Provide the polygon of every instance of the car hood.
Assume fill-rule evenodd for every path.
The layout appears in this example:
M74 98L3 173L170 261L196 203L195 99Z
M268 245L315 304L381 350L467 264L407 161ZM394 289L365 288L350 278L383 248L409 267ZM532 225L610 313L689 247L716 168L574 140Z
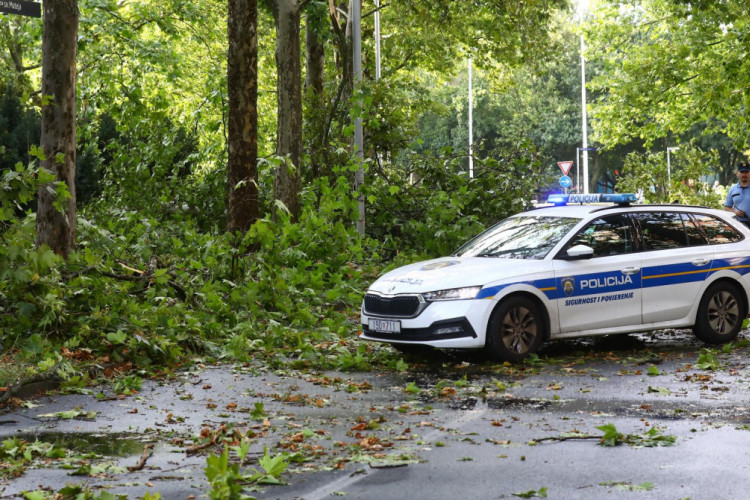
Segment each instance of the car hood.
M548 267L543 261L511 259L472 257L463 258L457 257L446 257L417 263L398 268L385 274L369 287L369 291L392 295L408 293L419 293L470 286L485 285L540 272Z

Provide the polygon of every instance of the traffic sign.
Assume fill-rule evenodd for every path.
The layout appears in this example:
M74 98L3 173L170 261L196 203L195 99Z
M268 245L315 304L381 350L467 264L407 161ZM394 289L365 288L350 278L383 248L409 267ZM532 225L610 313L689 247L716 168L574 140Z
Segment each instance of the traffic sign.
M567 188L571 186L572 184L572 180L569 176L565 175L563 175L560 179L560 184L563 188Z
M41 17L41 3L24 0L0 0L0 13L7 13L39 18Z
M557 163L563 173L566 177L571 168L573 164L573 161L561 161Z

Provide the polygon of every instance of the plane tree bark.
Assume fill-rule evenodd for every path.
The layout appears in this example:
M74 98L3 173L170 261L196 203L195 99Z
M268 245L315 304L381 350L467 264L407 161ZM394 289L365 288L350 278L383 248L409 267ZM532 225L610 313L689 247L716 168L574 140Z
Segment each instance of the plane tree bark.
M228 231L246 232L259 217L257 154L257 75L257 0L229 0L228 23L228 93L229 103L228 126Z
M276 170L274 185L274 198L283 203L289 211L293 220L298 218L300 211L299 196L301 188L301 177L300 173L302 154L302 95L301 91L302 81L301 73L300 24L301 13L309 0L265 0L272 12L276 26L277 104L277 155L283 159Z
M36 244L40 246L46 244L57 254L66 258L75 247L76 225L75 171L76 159L76 49L79 14L77 0L46 0L43 4L42 86L41 146L45 156L42 166L55 174L56 181L63 181L67 186L69 197L64 200L60 190L49 184L42 185L38 191L37 232Z

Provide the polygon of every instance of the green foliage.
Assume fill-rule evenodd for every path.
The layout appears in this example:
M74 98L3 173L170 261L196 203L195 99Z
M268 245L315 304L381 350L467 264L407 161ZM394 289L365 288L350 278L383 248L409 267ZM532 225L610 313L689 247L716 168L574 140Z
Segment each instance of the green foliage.
M216 500L234 500L252 498L242 493L244 484L273 485L283 484L280 479L281 474L285 471L289 464L289 457L284 453L271 457L268 448L264 445L264 454L259 458L258 463L262 470L248 474L242 474L239 463L230 463L230 454L227 446L220 455L211 455L207 457L204 471L211 487L209 498ZM249 444L243 442L243 446L232 448L237 451L241 462L243 462L249 450Z
M229 464L229 452L226 448L219 456L211 455L207 457L204 471L210 485L209 498L212 500L232 500L246 498L250 498L241 493L243 488L241 481L243 478L239 470L239 464Z
M128 495L120 495L111 493L107 491L94 491L87 485L69 483L55 493L50 493L41 490L24 492L24 498L27 500L125 500ZM155 496L147 492L143 500L155 500L162 497L157 493Z
M50 173L32 163L25 167L18 163L13 170L5 171L0 179L0 247L0 331L4 332L9 346L19 338L11 336L13 332L19 334L34 325L50 327L58 323L63 311L62 292L56 288L59 278L58 266L62 260L46 247L35 248L33 241L33 219L26 216L21 207L32 199L40 185L54 180Z
M261 420L267 416L267 414L265 411L263 402L256 402L252 411L250 415L252 419L257 420Z
M612 423L596 427L599 430L603 431L604 433L600 440L599 445L606 447L612 447L626 444L635 448L644 447L672 446L676 440L675 436L661 434L659 430L653 427L643 434L621 434Z
M661 375L661 373L658 368L654 365L651 365L646 372L648 376L657 376Z
M717 357L715 352L709 349L703 348L700 353L695 367L702 370L709 370L711 371L720 369L723 366Z
M119 394L128 395L135 394L141 390L143 380L139 376L135 375L127 375L124 377L119 379L115 382L114 389L115 393Z
M671 0L643 0L636 2L610 0L597 3L585 27L588 58L602 66L602 70L590 85L598 99L591 106L596 139L608 146L633 140L651 144L660 139L685 133L698 123L707 123L706 132L725 131L740 151L748 147L747 95L743 90L747 81L746 40L749 26L750 11L744 2L678 2Z
M665 151L639 153L634 151L627 156L620 176L617 181L616 189L620 192L642 192L647 203L668 203L675 202L708 206L718 209L723 203L722 194L701 180L713 172L719 162L715 151L705 152L688 145L682 145L679 150L671 152L669 171Z
M407 385L403 390L405 392L412 394L418 394L420 393L420 389L416 386L415 382L411 381Z
M64 458L67 454L65 450L55 447L53 444L36 440L32 443L17 437L13 437L2 441L0 449L0 458L3 463L2 472L2 476L6 478L11 478L21 476L29 465L36 460L55 459Z
M14 90L3 94L0 100L0 173L13 169L17 163L28 164L31 160L29 153L32 146L37 144L41 135L40 124L40 116L38 111L23 106L20 98Z
M531 202L538 179L532 174L535 163L531 149L523 145L519 149L495 152L493 156L475 163L475 176L470 180L463 164L466 155L453 153L448 147L436 155L429 153L407 155L389 170L384 170L367 193L368 207L368 232L392 253L408 250L431 257L451 254L462 244L490 224L526 208Z
M530 490L525 492L519 493L513 493L513 496L521 498L547 498L547 493L548 489L545 487L543 487L538 490Z

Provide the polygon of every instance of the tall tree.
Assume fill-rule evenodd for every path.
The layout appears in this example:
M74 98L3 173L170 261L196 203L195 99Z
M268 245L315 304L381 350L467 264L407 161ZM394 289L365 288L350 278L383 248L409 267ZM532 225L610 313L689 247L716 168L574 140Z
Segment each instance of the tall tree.
M300 172L302 156L302 110L300 44L300 20L301 12L309 1L287 0L266 0L272 11L276 25L277 107L277 155L283 158L276 171L274 186L274 197L285 205L293 219L298 217L300 211L299 196L301 188L301 177Z
M306 50L305 94L307 101L307 114L305 118L305 129L308 134L314 136L311 141L308 137L311 175L313 179L318 177L321 169L322 157L324 145L322 138L322 127L314 117L320 117L325 108L324 95L325 57L325 30L328 26L327 21L328 9L319 3L310 3L305 10ZM313 126L309 125L312 120Z
M41 185L38 195L37 226L37 245L48 244L54 252L67 258L75 246L76 224L75 174L76 156L76 50L79 14L77 0L45 0L43 5L42 92L44 104L42 108L41 129L41 146L46 157L41 165L54 174L57 181L62 181L67 185L70 196L65 200L60 199L59 191L48 185Z
M228 126L228 230L246 232L258 217L259 211L258 193L257 140L257 0L229 0L228 23L228 95L229 101Z
M598 3L585 28L587 43L587 57L602 64L605 70L592 83L591 88L602 93L591 105L592 121L598 139L607 146L642 139L647 145L688 132L699 123L705 123L704 133L726 132L738 149L750 148L750 94L746 91L750 80L750 59L746 56L750 34L750 4L743 2L660 0L606 0Z

